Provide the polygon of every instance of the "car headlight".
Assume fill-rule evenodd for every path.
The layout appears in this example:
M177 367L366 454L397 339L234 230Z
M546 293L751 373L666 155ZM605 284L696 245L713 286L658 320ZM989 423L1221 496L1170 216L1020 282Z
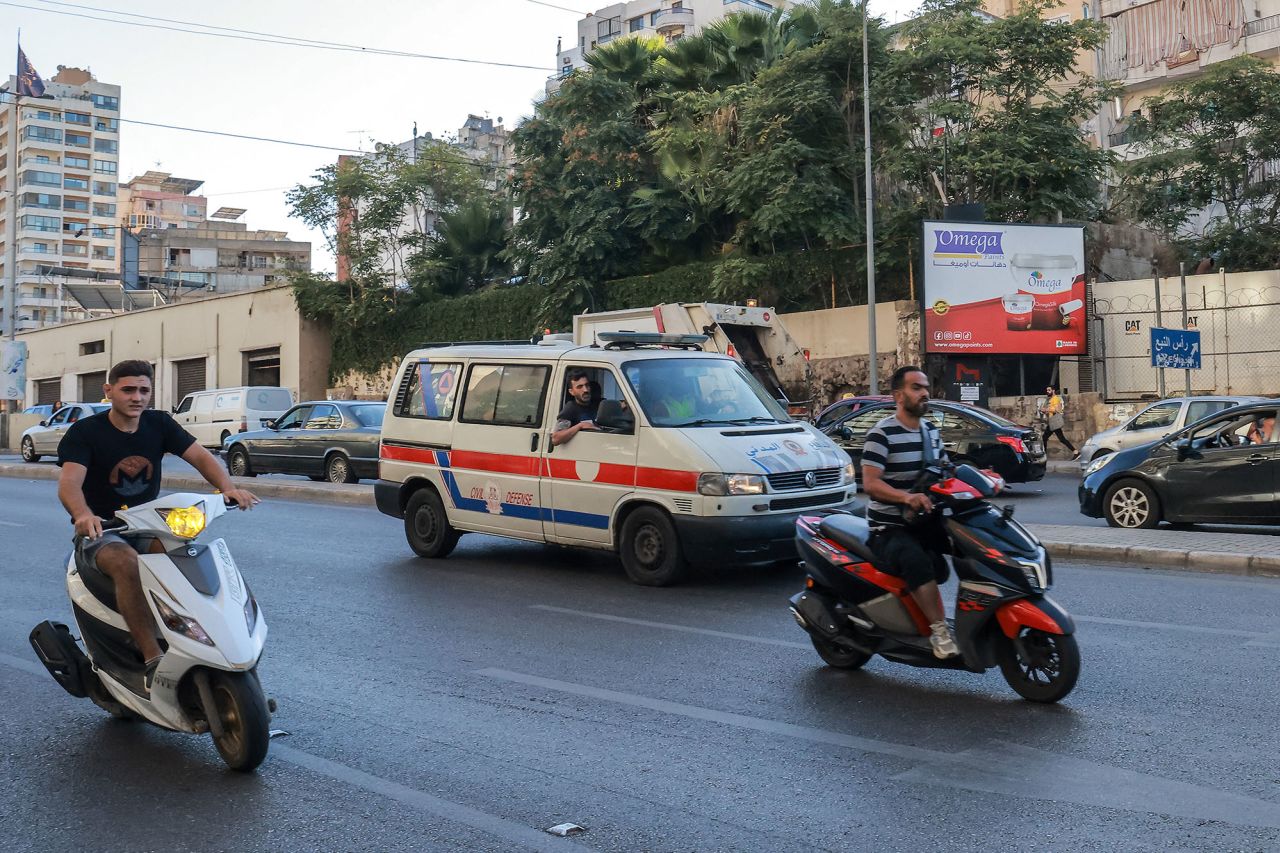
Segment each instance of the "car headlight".
M179 614L152 592L151 596L163 623L170 630L208 646L215 646L214 642L195 619Z
M163 513L166 524L176 536L189 539L197 536L204 530L206 519L202 506L196 505L191 507L172 509Z
M851 462L846 464L842 470L842 484L853 484L856 480L856 476L854 463Z
M763 476L748 474L727 474L715 472L700 474L698 482L698 490L700 494L711 496L740 495L750 495L763 494L765 489Z
M1100 470L1111 462L1115 457L1115 453L1109 453L1091 461L1085 470L1085 476L1087 477Z

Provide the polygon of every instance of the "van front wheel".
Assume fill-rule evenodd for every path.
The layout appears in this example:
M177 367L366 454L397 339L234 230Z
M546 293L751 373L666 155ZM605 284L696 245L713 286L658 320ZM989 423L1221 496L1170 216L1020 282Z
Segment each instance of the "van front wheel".
M448 521L445 509L438 495L431 488L421 488L410 497L406 509L404 519L407 540L414 552L422 558L442 558L448 556L456 545L460 535Z
M637 509L627 516L621 531L619 554L628 577L635 583L648 586L666 586L681 581L688 569L673 523L667 515L657 508L646 506Z

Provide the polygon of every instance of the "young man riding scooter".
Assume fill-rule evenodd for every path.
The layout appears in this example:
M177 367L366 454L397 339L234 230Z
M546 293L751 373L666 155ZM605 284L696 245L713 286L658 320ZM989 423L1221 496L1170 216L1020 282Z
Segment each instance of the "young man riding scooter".
M260 501L250 492L237 488L215 458L175 421L169 413L148 408L152 390L153 369L146 361L128 360L112 366L103 393L111 409L76 422L62 437L58 451L58 464L62 467L57 495L73 520L76 546L84 558L113 580L119 609L146 664L146 686L149 691L153 673L162 656L151 615L139 577L138 545L103 529L102 519L112 519L119 508L149 502L160 495L161 463L165 453L176 454L193 466L211 485L245 511Z
M874 533L868 545L889 564L889 570L906 581L912 597L930 623L930 642L937 659L949 658L960 654L953 632L947 623L939 586L948 576L948 567L943 555L949 550L949 540L941 524L929 516L934 506L927 495L909 491L928 463L946 458L937 426L922 417L928 410L929 386L927 375L916 366L903 366L893 373L890 388L896 403L896 413L878 422L866 435L861 464L863 488L870 499L867 518ZM924 517L915 523L916 515Z

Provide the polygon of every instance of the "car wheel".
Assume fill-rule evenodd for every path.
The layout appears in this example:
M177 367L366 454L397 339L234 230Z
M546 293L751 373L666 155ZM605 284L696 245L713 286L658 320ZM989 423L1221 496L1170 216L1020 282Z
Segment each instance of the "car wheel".
M30 463L38 462L41 456L36 453L32 439L29 437L23 437L21 444L21 455L24 461Z
M437 493L432 488L421 488L409 498L404 517L406 537L413 551L419 556L425 558L442 558L448 556L456 545L461 534L449 523L445 509Z
M349 459L341 453L334 453L327 458L325 466L325 479L332 483L352 483L356 482Z
M227 467L230 474L237 477L252 477L256 476L252 469L249 457L246 451L242 447L237 447L230 450L227 459Z
M1104 514L1109 525L1113 527L1133 529L1150 529L1156 527L1160 519L1159 502L1153 490L1146 484L1136 479L1126 479L1118 482L1108 489L1104 501Z
M621 561L628 576L634 583L649 586L668 586L684 578L688 568L673 523L665 512L650 506L643 506L629 514L622 526L619 550Z

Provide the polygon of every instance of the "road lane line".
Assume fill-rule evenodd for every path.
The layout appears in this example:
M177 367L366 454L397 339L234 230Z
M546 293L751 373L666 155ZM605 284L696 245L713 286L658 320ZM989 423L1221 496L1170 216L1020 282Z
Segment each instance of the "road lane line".
M1194 633L1251 638L1258 638L1264 636L1261 632L1190 625L1182 624L1100 617L1080 616L1073 616L1075 621L1080 622L1152 629L1157 630L1171 630Z
M0 520L0 526L20 528L27 526L22 523L18 523Z
M1138 772L1008 742L990 740L978 747L950 753L722 711L495 668L476 670L475 675L734 727L903 759L915 763L910 769L891 777L897 781L1001 794L1042 801L1061 802L1185 818L1223 821L1244 826L1280 828L1280 804Z
M329 778L396 801L440 818L464 825L483 833L536 851L585 851L591 849L567 839L559 839L525 825L463 805L455 803L409 787L283 744L273 743L268 751L270 757ZM39 663L0 652L0 664L52 681L47 671Z
M572 609L548 605L535 604L528 606L532 609L593 619L716 637L741 641L792 648L813 649L810 643L739 634L670 623L659 622Z

